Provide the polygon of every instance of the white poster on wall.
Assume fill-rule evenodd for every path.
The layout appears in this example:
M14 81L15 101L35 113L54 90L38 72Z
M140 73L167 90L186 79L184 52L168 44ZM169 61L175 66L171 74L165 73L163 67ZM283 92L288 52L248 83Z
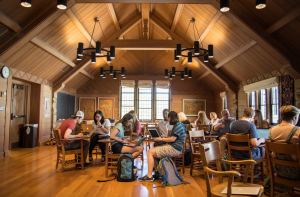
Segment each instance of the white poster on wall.
M50 98L44 97L44 117L50 117L50 100L51 102Z

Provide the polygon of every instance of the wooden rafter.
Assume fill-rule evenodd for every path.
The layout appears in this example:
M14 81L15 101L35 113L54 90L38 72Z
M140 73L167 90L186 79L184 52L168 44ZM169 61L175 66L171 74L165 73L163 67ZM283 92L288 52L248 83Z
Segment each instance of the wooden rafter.
M179 20L181 16L184 6L184 4L178 4L176 10L172 24L171 29L171 31L175 32L174 31Z
M1 23L7 27L11 29L15 32L17 32L21 30L21 28L19 24L15 21L6 15L4 13L0 12L0 23Z
M33 38L37 35L60 16L67 11L65 10L57 9L57 3L52 1L46 1L46 3L41 7L46 9L39 9L36 13L32 14L35 16L34 20L30 19L31 21L27 23L27 25L23 27L22 28L21 30L16 33L12 35L12 37L5 42L1 42L0 52L1 56L0 57L0 61L4 62L7 67L6 60L8 59L18 50L21 48ZM68 0L68 9L69 9L75 4L74 0L70 0L69 2Z
M95 79L95 77L83 69L81 69L80 72L81 73L88 77L89 78L93 80Z
M83 26L76 16L74 14L71 9L67 10L66 12L69 17L77 27L87 39L89 41L91 40L91 36L88 32ZM95 47L96 45L95 40L92 39L92 40L91 44Z
M166 3L166 1L156 0L75 0L77 4L78 3L150 3L161 4ZM168 0L168 3L171 4L210 4L214 1L212 0Z
M118 21L114 8L112 3L107 3L109 4L106 4L108 11L111 17L115 27L117 31L120 30L119 22Z
M266 31L268 34L272 34L273 33L282 27L290 22L296 18L300 15L300 4L287 13L281 18L273 24L266 29Z
M204 73L197 78L197 80L200 80L204 78L211 73L209 72L211 71L205 71Z
M150 13L151 15L154 9L155 4L153 3L151 3L150 6Z
M142 9L142 26L143 32L142 36L143 34L143 39L149 39L149 32L150 32L149 30L150 26L149 28L150 20L149 22L150 12L150 4L143 4L141 5Z
M211 30L214 26L219 20L222 15L223 14L219 11L218 11L213 18L205 30L200 37L201 38L197 41L203 41L207 35Z

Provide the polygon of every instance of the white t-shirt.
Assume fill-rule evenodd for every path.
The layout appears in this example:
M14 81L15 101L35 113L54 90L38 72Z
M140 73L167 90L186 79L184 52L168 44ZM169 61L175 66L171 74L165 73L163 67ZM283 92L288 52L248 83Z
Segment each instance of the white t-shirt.
M168 121L166 121L162 120L162 121L158 123L158 127L160 132L161 132L161 135L167 136L168 134L168 130L172 130L173 126L174 125L170 125Z
M95 133L99 133L98 134L110 136L110 130L109 133L105 133L102 129L102 128L101 129L98 125L97 126L93 120L92 125L92 126L95 131ZM105 119L103 125L102 123L102 127L104 127L111 126L111 124L109 120L107 119Z

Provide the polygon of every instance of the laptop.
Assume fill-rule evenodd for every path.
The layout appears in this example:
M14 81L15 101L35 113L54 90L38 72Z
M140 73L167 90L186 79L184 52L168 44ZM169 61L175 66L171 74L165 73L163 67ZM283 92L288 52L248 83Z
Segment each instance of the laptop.
M269 138L269 129L265 128L258 128L257 130L258 138L270 139Z
M83 136L84 137L90 138L94 132L94 130L91 131L91 132Z
M151 139L161 138L157 130L155 129L148 129L149 133L150 133Z
M258 195L260 191L260 187L232 187L232 195ZM227 186L221 193L223 194L227 194Z
M141 145L146 138L145 136L144 138L140 138L138 142L135 144L132 143L127 145L130 147L135 147Z
M90 133L93 129L93 128L91 124L81 124L82 128L82 132L85 133Z

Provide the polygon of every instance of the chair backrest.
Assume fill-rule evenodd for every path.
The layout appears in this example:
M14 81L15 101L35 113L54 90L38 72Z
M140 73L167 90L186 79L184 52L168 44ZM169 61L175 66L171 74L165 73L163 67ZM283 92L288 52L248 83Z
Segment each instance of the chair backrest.
M198 122L198 129L201 130L207 131L211 131L212 127L211 123L210 125L199 124Z
M271 142L267 140L266 141L266 151L270 172L271 181L277 180L278 178L275 179L274 174L274 165L272 164L277 164L299 168L300 168L300 148L299 143L293 144L282 143L276 142ZM272 157L272 152L275 153L291 155L297 155L298 157L298 161L290 161L277 159ZM279 183L287 185L288 183L292 188L291 181L290 179L281 178L280 176ZM298 187L299 187L300 183L296 181Z
M125 136L130 138L130 143L132 140L132 130L127 131L129 130L125 131L124 134L124 138Z
M199 146L200 150L199 151L201 154L202 161L204 166L207 166L209 162L214 161L218 161L219 163L221 159L221 155L219 145L219 141L213 141L209 143L201 144ZM220 170L222 169L217 169Z
M250 159L253 159L250 143L249 134L230 134L228 133L226 134L227 138L227 142L229 157L231 161L231 150L245 151L249 151L250 157ZM244 142L248 144L244 146L240 146L231 145L230 142Z
M205 140L205 138L204 131L202 130L198 130L196 131L189 131L189 134L190 142L194 142L196 139L199 140Z
M62 138L60 129L53 129L53 133L55 138L57 149L61 149L64 153L64 150L65 152L64 145L62 145L62 140L61 140Z
M187 131L189 132L191 129L191 124L184 124L186 128Z

